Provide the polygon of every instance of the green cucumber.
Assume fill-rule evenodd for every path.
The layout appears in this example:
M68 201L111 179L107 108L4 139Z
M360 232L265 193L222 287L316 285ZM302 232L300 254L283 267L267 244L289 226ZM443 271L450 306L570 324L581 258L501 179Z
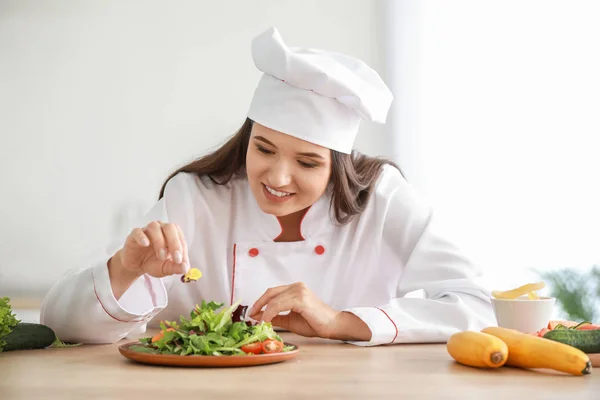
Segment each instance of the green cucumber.
M56 338L56 336L53 330L45 325L32 323L18 323L12 330L12 331L2 338L6 343L3 351L34 349L39 349L47 347L53 344Z
M600 330L582 330L560 329L549 331L543 335L544 338L563 343L576 348L587 354L600 353Z

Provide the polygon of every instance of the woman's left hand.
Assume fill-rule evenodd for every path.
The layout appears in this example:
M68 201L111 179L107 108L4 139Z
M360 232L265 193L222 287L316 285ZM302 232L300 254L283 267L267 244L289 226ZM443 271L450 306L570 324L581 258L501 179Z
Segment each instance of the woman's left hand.
M309 337L316 336L324 338L344 340L370 340L371 334L370 329L361 319L350 313L336 311L323 302L302 282L268 289L255 303L250 312L250 317L256 320L270 322L274 325L300 335ZM290 311L288 315L277 315L281 312Z

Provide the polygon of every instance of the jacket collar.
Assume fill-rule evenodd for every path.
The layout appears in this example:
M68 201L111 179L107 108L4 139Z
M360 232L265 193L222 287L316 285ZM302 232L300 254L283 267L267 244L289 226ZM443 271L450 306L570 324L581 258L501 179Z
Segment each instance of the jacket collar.
M240 179L239 184L243 186L242 190L244 205L243 209L247 210L247 215L242 217L249 222L248 228L255 236L251 241L274 241L278 236L282 234L282 227L277 217L271 214L265 213L259 206L246 178ZM315 236L333 228L334 214L330 209L331 195L331 191L329 186L325 193L308 209L303 218L301 224L301 235L305 240Z

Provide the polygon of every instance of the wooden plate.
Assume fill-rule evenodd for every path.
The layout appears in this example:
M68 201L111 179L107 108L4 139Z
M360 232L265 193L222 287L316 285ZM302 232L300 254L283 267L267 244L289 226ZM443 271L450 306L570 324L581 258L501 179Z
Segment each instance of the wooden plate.
M598 368L600 367L600 353L595 353L591 354L587 354L589 358L592 363L592 366Z
M287 352L268 354L241 356L207 356L205 355L187 356L156 354L146 353L130 350L129 347L133 345L139 345L139 342L129 342L118 347L121 354L125 357L136 362L154 365L189 367L238 367L262 365L282 362L296 357L299 351L299 346L289 343L284 344L288 346L294 346L295 349Z

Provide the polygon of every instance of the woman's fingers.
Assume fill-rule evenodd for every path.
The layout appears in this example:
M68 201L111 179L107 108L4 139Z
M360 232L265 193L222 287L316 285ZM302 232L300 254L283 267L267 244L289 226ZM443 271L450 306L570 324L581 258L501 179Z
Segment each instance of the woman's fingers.
M264 306L273 298L277 296L286 290L291 286L289 285L285 285L276 287L266 290L264 294L255 302L250 311L249 314L252 318L256 314L261 311Z
M173 260L168 260L163 264L162 271L163 275L167 276L168 275L181 274L185 274L187 271L187 267L185 263L178 264L172 261Z
M181 246L183 254L183 263L186 264L186 268L188 269L191 267L189 257L187 244L184 233L179 225L176 225Z
M176 224L153 221L146 226L142 231L143 234L149 238L158 259L163 261L169 259L173 260L175 263L180 264L183 262L183 250L179 235L179 231Z
M141 228L134 228L127 238L128 243L134 243L142 247L148 247L150 244L150 240L148 237Z
M167 259L167 254L166 243L160 223L156 221L153 221L144 228L144 232L149 238L156 255L159 260L163 261Z
M163 236L165 239L167 249L172 261L177 264L181 264L183 261L183 257L182 248L179 236L178 230L175 224L168 223L166 224L162 224L162 228Z
M297 304L297 297L295 297L293 291L287 290L276 296L270 300L267 304L262 316L261 320L265 322L271 322L273 318L277 316L280 312L289 311L299 304Z
M143 247L147 247L150 246L150 240L145 234L141 228L135 228L133 232L134 239L139 245Z
M288 325L289 327L289 319L292 314L291 312L290 314L282 315L277 315L272 318L270 322L271 322L273 326L277 326L287 330L289 330ZM253 319L257 321L264 321L263 314L265 313L262 311L260 311L255 314Z
M297 282L290 285L281 286L269 289L256 302L253 307L250 315L255 319L254 317L260 314L263 321L269 322L282 311L293 311L300 313L304 310L307 305L312 303L314 296L307 286L302 282ZM261 309L266 306L264 312L260 313Z
M186 273L189 268L189 259L186 242L182 231L177 224L169 223L165 223L158 221L152 221L146 227L134 229L128 238L128 242L144 247L151 247L156 257L160 262L160 274L165 276L169 275Z

